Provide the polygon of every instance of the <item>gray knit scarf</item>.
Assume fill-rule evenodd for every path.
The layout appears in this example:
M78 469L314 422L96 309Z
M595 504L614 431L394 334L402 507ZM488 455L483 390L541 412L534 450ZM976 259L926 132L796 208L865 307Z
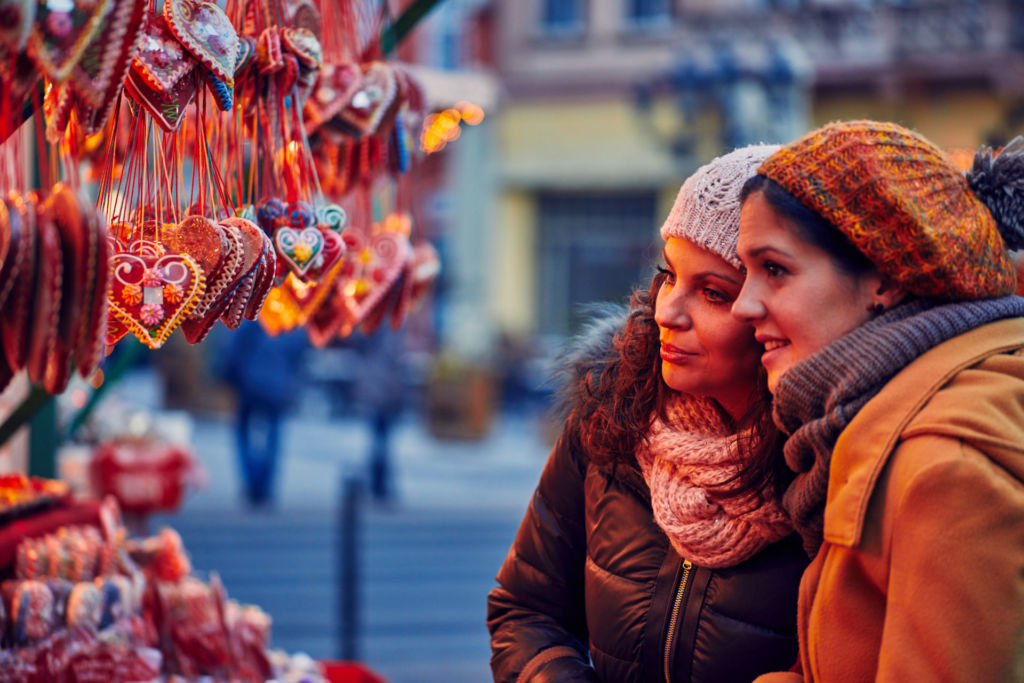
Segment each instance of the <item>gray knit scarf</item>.
M808 555L815 557L823 541L824 512L832 450L840 434L863 406L894 376L919 356L943 342L987 323L1006 318L1024 316L1024 297L1008 296L987 300L941 304L934 301L919 299L895 308L856 328L791 368L781 377L774 396L773 417L777 426L789 436L784 448L786 463L797 474L783 495L783 505L801 536Z

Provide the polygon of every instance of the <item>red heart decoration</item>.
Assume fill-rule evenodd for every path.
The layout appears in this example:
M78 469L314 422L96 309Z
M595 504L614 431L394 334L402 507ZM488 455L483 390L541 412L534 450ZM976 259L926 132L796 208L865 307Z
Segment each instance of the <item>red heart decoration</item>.
M138 73L150 87L165 95L165 99L171 100L174 86L195 67L196 61L184 48L169 27L164 16L149 12L138 45L138 49L131 66L132 70Z
M341 274L343 298L354 326L358 326L383 299L402 275L411 256L411 246L406 235L394 232L381 232L372 236L366 246L361 246L361 241L354 233L347 231L343 234L349 249Z
M361 136L372 136L396 100L397 84L394 73L389 65L383 62L372 62L362 66L362 77L360 86L353 94L339 114L339 118L354 129Z
M231 329L237 329L242 320L258 276L258 268L262 262L262 255L264 244L264 234L254 223L239 217L229 217L220 221L220 225L227 229L236 231L241 238L243 248L242 279L235 289L225 310L221 315L221 321Z
M90 42L72 71L72 80L76 96L90 110L98 112L98 117L105 120L122 86L140 35L147 0L112 0L112 8L102 20L96 39Z
M322 65L313 93L307 100L303 110L307 134L312 132L337 115L360 87L362 83L361 71L356 63L328 64Z
M146 109L146 110L162 128L168 132L176 132L185 118L185 111L196 95L197 89L197 84L193 74L188 74L177 82L171 91L169 100L165 99L162 93L151 86L135 70L130 70L124 84L126 90L131 97Z
M212 294L208 291L193 314L182 324L182 331L187 341L192 344L200 343L209 333L231 301L232 296L246 274L242 270L244 262L244 248L241 236L238 232L225 229L217 226L224 236L228 245L217 271L210 278L214 290Z
M277 264L276 251L269 237L261 231L263 245L261 259L252 293L244 314L247 319L256 320L271 289L273 289Z
M282 46L290 50L302 64L311 69L315 69L319 67L323 59L322 47L319 40L311 30L304 28L283 27L280 34Z
M100 362L106 330L108 298L111 281L111 260L113 252L113 244L108 235L103 218L96 210L92 202L80 201L80 207L85 217L86 229L89 234L90 253L88 273L90 278L87 290L81 325L73 355L74 364L83 378L90 376Z
M112 7L112 0L94 0L88 5L84 3L70 4L70 8L56 8L56 3L38 2L37 15L27 43L27 52L51 82L63 82L69 77L74 66L82 57L87 47L97 35L105 18Z
M35 213L24 199L13 193L5 200L13 226L17 220L18 230L18 256L17 261L20 265L16 273L12 273L13 284L0 319L0 332L7 360L11 367L19 371L27 362L32 320L37 252L36 242Z
M198 264L187 254L167 253L161 244L141 240L130 245L126 251L112 257L113 280L109 304L112 317L118 320L143 343L153 349L159 348L193 309L205 289L205 279Z
M330 229L323 223L316 226L323 238L323 247L319 263L310 268L306 275L309 280L318 281L337 263L343 258L346 250L346 245L340 234Z
M13 53L19 52L24 47L33 27L36 13L36 0L0 0L0 17L5 18L0 25L0 54Z
M35 192L30 197L30 210L34 209L36 216L37 246L36 275L32 304L33 308L28 357L26 365L30 382L43 387L48 360L53 352L59 329L58 325L62 293L63 262L61 238L53 219L51 207Z
M93 264L90 259L92 255L92 241L96 236L88 229L85 216L74 193L66 185L58 184L46 202L46 208L59 234L62 256L62 281L57 323L57 332L47 360L43 386L50 394L60 394L66 388L70 375L70 362L81 328L83 311L86 305L86 297L90 292Z
M239 41L238 36L230 20L221 8L216 4L199 0L166 0L164 6L164 15L171 30L185 48L220 80L230 88L234 88L234 75Z

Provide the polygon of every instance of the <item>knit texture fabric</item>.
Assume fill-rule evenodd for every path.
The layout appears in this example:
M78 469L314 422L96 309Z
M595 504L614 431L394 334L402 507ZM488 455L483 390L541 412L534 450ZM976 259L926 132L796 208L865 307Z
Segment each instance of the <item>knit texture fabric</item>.
M738 488L735 479L743 464L737 440L747 434L736 435L713 400L680 394L669 407L668 424L657 418L651 428L647 443L638 449L637 459L651 492L654 518L680 556L699 565L712 568L731 567L752 556L767 545L788 535L793 529L779 502L754 491L728 497L723 494Z
M660 232L662 239L673 237L686 239L721 257L736 268L741 268L742 264L737 254L737 245L741 205L740 192L745 182L757 172L757 168L772 154L781 148L777 145L751 145L730 152L697 169L683 184Z
M783 495L783 505L801 536L806 551L812 557L819 551L823 538L824 514L832 450L840 434L863 406L884 387L889 380L920 355L943 342L987 323L1006 318L1024 316L1024 298L1009 296L987 300L939 304L920 299L894 308L848 333L786 371L779 380L773 403L773 417L777 426L791 437L785 442L784 453L787 465L797 474Z
M972 193L965 179L945 153L921 136L896 124L867 121L831 123L788 145L767 159L757 172L773 180L836 227L887 276L914 295L949 300L965 300L1003 296L1016 291L1016 274L992 214Z

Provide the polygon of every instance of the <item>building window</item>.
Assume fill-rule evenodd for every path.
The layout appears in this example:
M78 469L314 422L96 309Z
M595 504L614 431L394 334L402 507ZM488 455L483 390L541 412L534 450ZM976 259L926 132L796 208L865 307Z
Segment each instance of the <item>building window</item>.
M657 253L655 224L656 193L642 192L544 193L538 194L538 315L539 331L544 334L566 335L578 331L587 316L582 308L585 304L603 301L626 302L634 287L648 285Z
M576 36L583 33L585 26L585 0L539 0L540 9L539 24L541 34L548 37L569 36Z
M627 24L634 29L653 29L666 27L671 25L671 0L625 0L625 11Z

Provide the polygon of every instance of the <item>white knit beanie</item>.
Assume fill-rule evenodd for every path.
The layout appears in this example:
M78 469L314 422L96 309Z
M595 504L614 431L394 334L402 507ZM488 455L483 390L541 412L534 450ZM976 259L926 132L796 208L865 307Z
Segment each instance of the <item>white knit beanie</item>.
M673 237L686 239L707 250L718 255L737 268L742 267L737 252L737 245L741 205L740 192L745 182L756 173L758 168L771 154L780 149L779 145L762 145L745 146L715 159L695 171L684 183L660 232L662 239Z

